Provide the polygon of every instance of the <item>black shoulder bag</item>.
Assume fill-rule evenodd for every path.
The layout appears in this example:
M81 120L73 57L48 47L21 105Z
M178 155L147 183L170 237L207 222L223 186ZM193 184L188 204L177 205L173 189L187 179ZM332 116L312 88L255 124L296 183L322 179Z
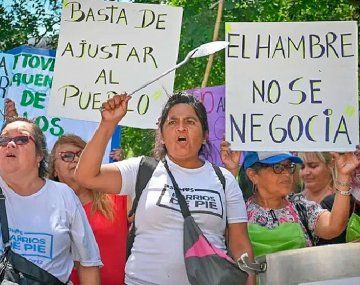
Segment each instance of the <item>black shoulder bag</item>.
M63 285L66 283L63 283L54 276L20 255L11 250L9 239L9 234L7 217L5 203L5 197L0 186L0 218L2 238L4 246L4 251L0 258L0 284L3 285Z

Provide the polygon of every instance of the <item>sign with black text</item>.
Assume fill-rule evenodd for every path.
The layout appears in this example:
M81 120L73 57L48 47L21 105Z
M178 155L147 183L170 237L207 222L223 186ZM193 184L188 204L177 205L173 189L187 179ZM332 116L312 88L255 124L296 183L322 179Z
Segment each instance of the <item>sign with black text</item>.
M263 150L304 151L347 151L354 150L359 141L358 84L358 34L356 22L282 22L280 23L226 23L226 40L230 42L226 52L226 139L230 142L233 149L258 151Z
M62 13L61 27L57 52L53 86L50 98L49 114L63 117L93 121L100 121L101 117L99 110L103 102L116 94L124 91L130 92L172 67L176 64L179 46L182 12L182 8L159 5L124 3L94 0L77 0L75 1L64 1ZM143 128L156 128L156 123L161 109L168 98L167 93L172 93L175 74L171 73L153 84L134 94L129 104L128 114L121 120L121 125Z

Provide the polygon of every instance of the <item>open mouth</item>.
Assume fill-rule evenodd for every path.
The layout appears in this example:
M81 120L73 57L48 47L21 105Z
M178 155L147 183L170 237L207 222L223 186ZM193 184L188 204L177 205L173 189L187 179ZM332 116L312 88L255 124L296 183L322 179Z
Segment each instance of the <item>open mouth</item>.
M178 137L178 142L186 142L187 141L186 137Z
M13 158L17 156L13 155L15 154L10 153L6 154L6 158L7 157Z

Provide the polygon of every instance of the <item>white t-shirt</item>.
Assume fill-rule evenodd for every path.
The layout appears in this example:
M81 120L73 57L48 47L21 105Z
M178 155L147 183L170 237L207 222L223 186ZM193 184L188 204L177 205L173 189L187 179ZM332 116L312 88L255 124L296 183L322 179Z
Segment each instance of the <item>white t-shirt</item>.
M126 264L125 273L125 284L132 285L158 284L163 285L185 285L190 283L187 278L183 254L183 224L184 220L173 189L171 181L162 162L160 162L154 172L152 177L142 193L136 212L136 235L131 254ZM224 169L221 169L226 179L226 186L225 193L219 180L211 164L207 161L202 167L195 169L188 169L180 167L167 158L169 168L187 202L192 215L203 232L210 242L217 247L225 250L224 232L226 225L226 216L229 223L236 223L247 222L247 215L241 190L231 173ZM122 175L122 194L126 194L134 198L136 178L141 157L115 162Z
M77 260L84 266L102 266L98 247L82 206L78 198L74 193L72 189L62 183L46 180L45 184L39 191L32 195L28 196L20 196L7 186L7 185L0 177L0 185L6 198L5 202L7 214L11 247L13 250L55 276L62 282L67 282L73 267L73 261ZM1 237L0 244L0 251L3 251L4 246Z

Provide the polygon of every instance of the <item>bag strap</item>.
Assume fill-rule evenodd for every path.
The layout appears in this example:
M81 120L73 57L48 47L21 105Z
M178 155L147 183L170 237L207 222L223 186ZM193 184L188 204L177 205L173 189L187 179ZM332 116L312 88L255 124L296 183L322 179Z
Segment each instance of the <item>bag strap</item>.
M5 204L5 197L3 193L1 186L0 188L0 216L1 230L4 247L8 246L9 240L9 234L7 216Z
M225 193L226 181L226 180L219 166L212 164L212 166L222 185L224 191Z
M179 204L181 209L181 212L184 218L185 219L191 215L190 211L187 205L186 201L184 197L181 193L178 185L175 179L168 166L168 164L165 158L162 160L165 167L172 182L178 201Z
M7 254L8 260L16 270L20 272L30 279L35 280L41 284L54 285L65 285L66 283L61 282L59 279L47 271L28 260L19 254L16 253L9 248Z
M143 156L141 159L138 171L136 180L135 193L136 194L133 203L132 208L127 216L131 217L136 211L141 194L147 184L152 176L153 173L158 164L158 162L155 158L146 156Z
M315 245L314 238L309 228L308 222L307 219L307 211L305 206L300 202L294 201L293 204L294 204L299 216L300 221L303 225L310 240L312 245Z
M219 166L218 166L214 164L212 164L212 166L222 185L224 193L225 193L226 181L226 180ZM228 220L226 215L226 229L228 226ZM227 239L226 241L227 245L229 242Z
M151 178L154 171L158 164L158 161L151 157L143 156L140 162L136 180L135 193L135 197L132 205L132 209L129 212L128 217L132 217L135 213L137 208L140 197L145 187ZM135 219L132 223L128 234L126 246L126 259L128 259L131 254L131 250L135 239Z

